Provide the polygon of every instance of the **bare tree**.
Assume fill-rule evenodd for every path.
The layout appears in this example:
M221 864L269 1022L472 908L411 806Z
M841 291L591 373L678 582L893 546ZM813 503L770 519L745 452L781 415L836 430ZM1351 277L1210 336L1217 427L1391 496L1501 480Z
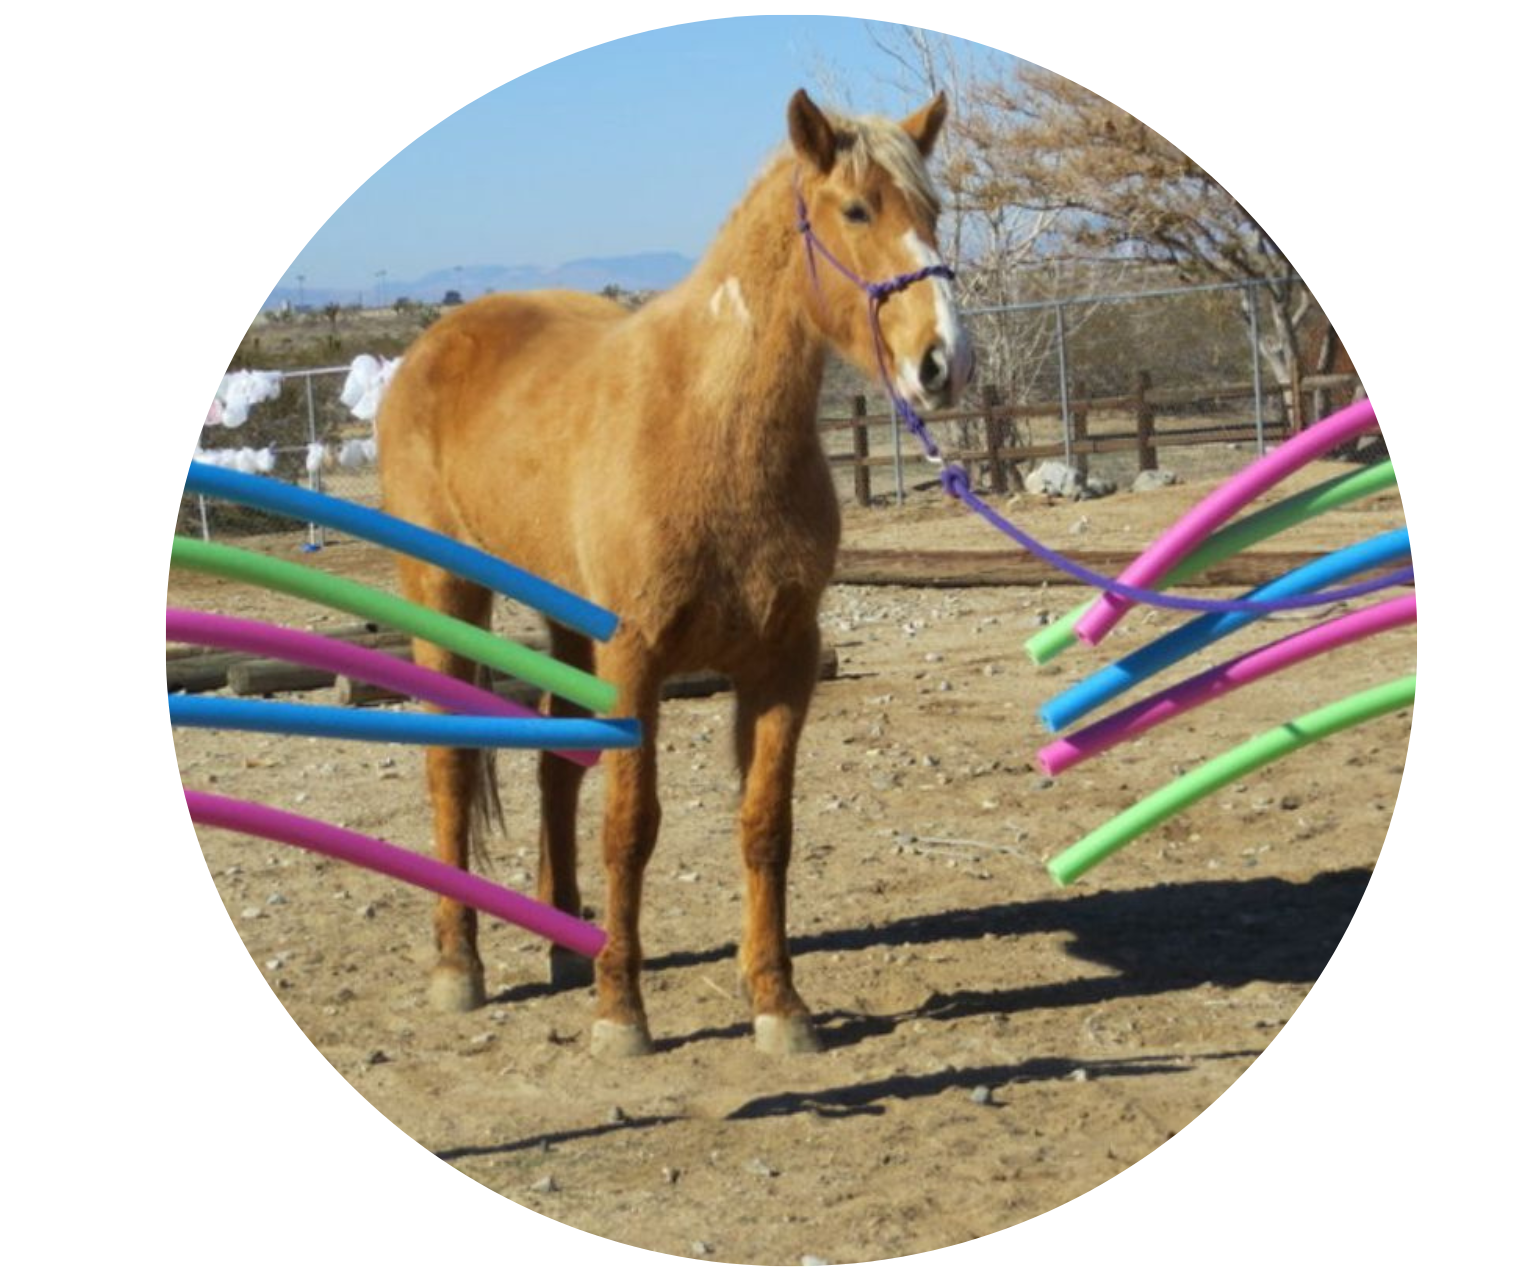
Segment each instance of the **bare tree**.
M942 237L949 257L958 267L957 287L963 308L972 314L981 357L981 380L1012 404L1055 395L1061 325L1050 311L1030 310L1020 314L982 315L1004 308L1109 292L1129 266L1121 262L1085 261L1056 252L1065 223L1065 210L1014 200L1004 169L1009 155L992 143L1009 124L1002 108L990 97L990 87L1039 69L996 51L982 52L920 27L868 23L869 38L886 57L889 80L903 99L944 91L951 106L948 121L935 161L946 200ZM1098 304L1069 305L1065 323L1073 334L1085 329ZM1015 424L1004 443L1022 443Z
M1150 263L1171 268L1186 283L1255 281L1260 287L1242 297L1242 313L1250 325L1257 300L1267 305L1258 326L1261 351L1278 380L1288 383L1293 372L1313 372L1301 349L1319 351L1318 362L1324 364L1336 340L1284 253L1237 199L1182 150L1138 120L1082 86L1039 67L1016 65L971 90L979 107L966 121L966 131L985 162L981 177L983 200L1030 210L1048 219L1054 241L1046 251L1085 261ZM1324 332L1316 342L1302 341L1302 328L1316 321Z

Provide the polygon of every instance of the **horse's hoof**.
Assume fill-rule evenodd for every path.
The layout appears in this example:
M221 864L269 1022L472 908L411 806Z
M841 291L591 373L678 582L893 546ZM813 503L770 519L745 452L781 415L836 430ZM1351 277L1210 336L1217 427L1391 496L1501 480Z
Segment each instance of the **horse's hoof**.
M565 948L554 946L549 953L549 985L557 991L586 988L594 983L594 963L589 957Z
M822 1050L821 1042L808 1016L759 1015L754 1019L755 1045L761 1052L772 1055L787 1055L816 1053Z
M448 1013L464 1013L477 1009L486 1003L486 993L483 977L480 972L441 966L431 972L427 996L430 1006L437 1011Z
M591 1041L591 1050L596 1057L604 1059L617 1059L644 1056L653 1053L654 1046L645 1024L624 1024L602 1019L594 1023Z

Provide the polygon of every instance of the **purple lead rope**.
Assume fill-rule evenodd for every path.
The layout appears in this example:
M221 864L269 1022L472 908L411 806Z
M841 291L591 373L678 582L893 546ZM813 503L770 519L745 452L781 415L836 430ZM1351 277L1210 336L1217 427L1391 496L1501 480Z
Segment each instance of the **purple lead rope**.
M836 258L817 236L811 226L799 187L796 191L798 227L804 238L813 285L817 287L816 253L820 253L842 275L865 293L869 301L869 320L880 377L898 417L924 450L925 460L940 468L941 487L1011 540L1065 574L1099 590L1139 603L1173 610L1212 613L1268 614L1327 605L1415 582L1411 567L1376 576L1348 587L1263 600L1223 600L1172 595L1126 584L1094 572L1043 544L1001 516L972 491L965 469L944 459L926 423L896 389L886 365L884 339L879 321L879 308L886 298L932 276L954 280L954 271L944 264L933 265L880 282L866 281Z

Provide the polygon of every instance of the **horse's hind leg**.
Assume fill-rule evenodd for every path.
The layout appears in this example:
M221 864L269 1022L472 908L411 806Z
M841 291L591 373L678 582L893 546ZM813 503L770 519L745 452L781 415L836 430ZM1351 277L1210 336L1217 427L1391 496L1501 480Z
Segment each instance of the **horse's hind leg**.
M812 1052L821 1048L808 1009L794 987L786 926L787 876L792 844L792 793L798 745L817 675L819 641L815 627L774 651L771 671L738 678L736 737L744 790L739 816L739 832L745 883L743 934L739 957L741 983L753 1013L757 1048L773 1054Z
M433 815L435 857L457 868L467 869L479 807L490 805L495 798L485 794L483 754L477 750L431 747L426 749L426 774ZM477 917L475 911L449 898L438 899L433 916L437 958L430 977L429 1004L445 1011L467 1011L481 1006L486 1000L484 972L477 945ZM404 560L400 567L406 594L416 602L484 628L489 626L493 598L488 590L415 561ZM469 682L474 679L477 664L431 643L415 639L413 647L415 663Z
M538 898L571 915L578 916L582 906L577 877L577 815L580 790L586 767L551 753L541 753L537 767L541 804L541 823ZM550 980L555 988L585 987L594 981L593 961L578 953L554 944L549 952ZM584 670L593 670L592 644L588 639L553 623L550 627L550 651L553 658ZM552 716L581 716L584 711L566 700L550 694L543 697L542 709Z

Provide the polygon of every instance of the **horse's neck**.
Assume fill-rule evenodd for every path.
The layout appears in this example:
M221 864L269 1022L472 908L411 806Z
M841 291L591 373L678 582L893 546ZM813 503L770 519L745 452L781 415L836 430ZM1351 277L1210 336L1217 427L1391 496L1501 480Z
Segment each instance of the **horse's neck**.
M693 348L687 355L692 372L691 388L706 422L721 425L732 449L750 452L795 446L804 433L815 435L815 420L826 355L825 343L807 313L801 287L803 246L792 222L789 177L779 166L758 181L729 219L708 253L675 295Z

